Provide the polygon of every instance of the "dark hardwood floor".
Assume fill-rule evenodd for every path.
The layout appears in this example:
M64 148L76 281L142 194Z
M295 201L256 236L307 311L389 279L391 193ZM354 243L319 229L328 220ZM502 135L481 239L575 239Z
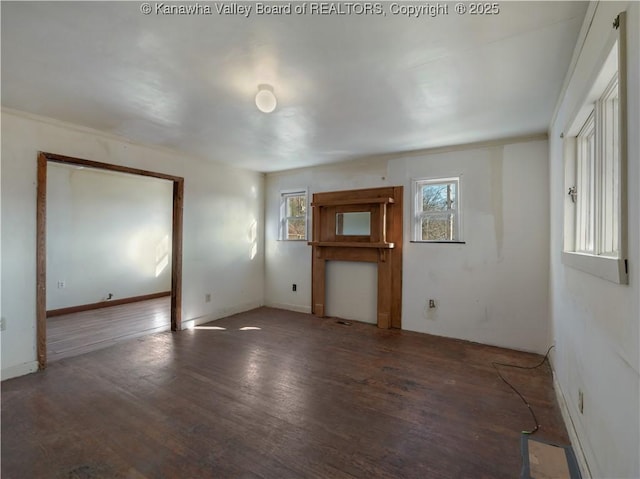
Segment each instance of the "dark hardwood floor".
M47 319L47 360L51 362L66 357L74 356L110 346L121 341L161 331L168 331L171 325L170 310L171 298L169 296L154 299L52 317Z
M540 356L405 331L381 330L372 325L354 322L349 326L299 313L261 308L191 330L159 333L119 343L111 347L53 363L46 371L2 382L2 409L1 470L3 479L46 478L426 478L519 478L521 464L520 431L534 427L526 406L497 376L491 361L531 365L540 361ZM504 375L526 396L542 424L538 436L564 444L569 441L553 394L550 370L546 363L537 370L504 369Z

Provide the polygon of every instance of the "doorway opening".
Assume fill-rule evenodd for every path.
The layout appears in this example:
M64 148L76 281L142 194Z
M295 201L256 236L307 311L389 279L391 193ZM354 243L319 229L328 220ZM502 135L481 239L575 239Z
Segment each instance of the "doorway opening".
M45 369L47 362L47 187L48 165L53 163L108 172L122 173L144 177L170 181L172 185L171 217L170 268L170 292L164 293L170 295L170 313L171 331L181 330L182 262L182 228L184 179L180 177L139 169L53 154L40 151L38 155L37 195L37 275L36 310L37 353L39 369ZM100 307L102 303L88 306ZM59 309L59 313L66 312Z

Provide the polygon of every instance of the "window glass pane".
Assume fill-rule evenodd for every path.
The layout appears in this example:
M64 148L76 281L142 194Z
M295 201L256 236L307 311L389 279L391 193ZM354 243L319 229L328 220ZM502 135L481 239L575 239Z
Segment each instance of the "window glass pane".
M291 240L298 240L305 239L305 219L288 219L287 222L287 234L286 239Z
M455 240L455 226L456 215L451 213L447 214L430 214L423 217L421 221L422 240L429 241L451 241Z
M455 208L456 204L456 183L435 183L433 184L426 184L422 185L422 211L426 212L437 211L444 211Z
M585 124L578 138L577 178L576 187L577 194L576 207L576 251L585 252L594 252L595 246L595 152L595 137L594 118L592 114Z
M295 217L304 216L305 212L306 202L304 196L288 196L286 202L287 200L287 210L286 215L289 217Z

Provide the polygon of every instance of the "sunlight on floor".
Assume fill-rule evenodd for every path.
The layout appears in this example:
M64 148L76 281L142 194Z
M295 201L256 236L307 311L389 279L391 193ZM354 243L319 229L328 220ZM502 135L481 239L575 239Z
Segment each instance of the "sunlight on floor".
M227 328L215 326L191 326L187 328L189 329L202 330L227 330ZM259 327L245 326L237 329L240 331L257 330L261 330L261 328Z

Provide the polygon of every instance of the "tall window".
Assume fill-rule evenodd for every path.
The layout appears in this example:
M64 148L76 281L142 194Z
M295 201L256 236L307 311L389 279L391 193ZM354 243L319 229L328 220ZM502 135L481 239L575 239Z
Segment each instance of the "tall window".
M617 283L628 284L628 275L626 257L626 140L627 136L625 99L626 95L625 61L626 17L622 12L614 23L614 29L603 48L603 60L594 71L592 85L576 114L565 131L565 192L569 195L565 202L564 250L562 256L564 264Z
M577 136L576 155L576 172L575 187L572 191L576 206L575 215L576 226L575 243L575 251L588 254L618 257L619 253L618 237L620 192L619 185L619 129L618 106L618 82L616 73L610 80L601 97L596 101L590 114Z
M295 191L293 192L282 192L280 204L280 240L306 240L307 236L307 195L306 191Z
M413 235L414 241L425 242L456 242L461 241L461 235L459 195L459 177L452 178L428 179L419 179L413 181L414 199L414 209Z

